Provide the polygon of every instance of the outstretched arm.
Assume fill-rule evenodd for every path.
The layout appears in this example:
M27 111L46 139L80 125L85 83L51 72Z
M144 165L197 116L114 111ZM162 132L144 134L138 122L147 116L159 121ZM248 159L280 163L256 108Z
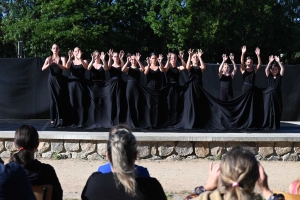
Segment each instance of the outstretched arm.
M107 53L109 57L108 64L108 69L110 69L112 65L112 59L113 53L113 49L109 49L109 53L108 51Z
M245 68L244 63L245 65L244 56L246 52L246 46L243 46L242 49L241 59L240 70L242 74L245 72Z
M222 58L222 63L220 64L219 71L219 78L221 78L223 73L223 70L222 72L223 68L225 62L228 58L225 53L224 55L223 53Z
M188 72L190 71L191 67L191 59L194 53L193 51L195 51L193 49L189 49L188 52L188 59L186 64L186 68Z
M234 77L237 71L237 69L234 59L234 54L232 53L230 53L229 57L232 63L234 68L231 74L232 78Z
M279 56L275 56L275 61L279 64L280 68L280 75L283 76L284 74L285 69L281 62L280 63L280 59Z
M198 49L198 51L197 55L199 59L200 63L200 67L203 73L204 70L205 72L206 66L206 65L203 60L202 57L202 56L204 52L200 49Z
M256 55L257 55L258 63L257 67L253 70L255 70L255 73L260 69L262 61L261 63L260 51L261 50L257 47L255 51Z
M267 67L265 69L265 73L267 77L269 77L270 71L270 66L271 64L274 60L274 58L272 54L270 57L269 55L269 61Z

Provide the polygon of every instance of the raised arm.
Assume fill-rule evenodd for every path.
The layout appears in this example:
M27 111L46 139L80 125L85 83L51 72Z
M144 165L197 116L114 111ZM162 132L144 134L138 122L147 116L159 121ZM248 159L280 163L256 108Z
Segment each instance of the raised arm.
M192 57L194 54L193 50L194 51L193 49L189 49L188 52L188 59L186 64L186 68L188 72L190 71L191 67L191 61Z
M260 50L257 46L255 52L256 53L258 61L257 67L253 70L255 70L255 73L260 69L261 65L261 63Z
M158 58L159 68L161 72L164 72L164 67L162 63L163 57L162 53L161 55L160 53Z
M146 65L144 73L146 76L149 72L150 64L150 59L148 56L146 59L147 67Z
M82 53L81 50L79 50L77 55L76 56L77 59L79 59L82 65L86 70L88 66L88 64L87 60L82 60L81 55L82 57Z
M91 70L95 61L95 55L91 54L92 59L87 68L87 70Z
M265 69L265 73L268 78L270 73L270 68L271 64L274 60L274 58L272 54L270 57L269 55L269 61L267 67Z
M119 66L123 67L124 66L124 62L123 58L125 54L125 53L122 49L119 54L120 62L121 60L121 65Z
M130 56L132 55L128 54L127 53L127 58L126 62L123 66L121 70L123 72L127 73L128 75L129 67L127 67L130 61Z
M184 60L184 52L183 51L179 51L179 53L178 57L181 61L182 64L179 68L179 70L184 70L186 67L186 62Z
M70 69L72 62L72 61L74 57L73 51L71 50L69 50L68 53L68 60L66 65L66 69Z
M245 72L245 65L244 67L245 63L244 58L246 51L246 46L243 46L242 49L241 59L240 70L242 74Z
M58 63L58 65L62 70L66 70L67 69L66 66L66 58L64 57L59 58L62 60L62 64Z
M232 63L234 68L231 74L232 78L234 77L237 71L237 69L234 59L234 54L232 53L230 53L229 57Z
M108 69L107 62L106 64L105 57L105 53L103 52L101 52L100 56L101 62L102 60L104 70L107 71Z
M206 66L206 65L203 60L202 57L202 56L204 52L200 49L198 49L197 55L199 59L200 63L200 67L203 73L204 70L205 72Z
M280 75L283 76L284 74L285 69L281 62L280 63L280 59L279 56L275 56L275 58L274 58L277 63L279 64L280 68Z
M137 62L138 63L140 67L140 71L143 72L144 72L145 68L141 61L140 60L141 55L138 51L136 54L136 58Z
M164 72L167 72L170 66L168 65L170 65L171 53L168 53L167 56L167 61L164 67ZM158 60L159 60L159 59L158 58Z
M112 59L113 53L113 49L109 49L109 52L107 53L109 57L108 64L108 69L110 69L112 65Z
M223 53L222 58L222 63L220 64L219 71L219 78L221 78L223 73L223 70L222 72L224 64L228 58L225 53L224 55Z
M42 71L46 70L50 65L52 62L51 56L47 57L42 68Z

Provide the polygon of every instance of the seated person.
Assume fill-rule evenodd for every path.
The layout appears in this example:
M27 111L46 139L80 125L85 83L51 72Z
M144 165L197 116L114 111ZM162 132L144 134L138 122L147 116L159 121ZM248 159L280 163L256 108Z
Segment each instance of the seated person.
M292 182L289 186L289 193L294 194L300 195L300 176L298 179Z
M38 185L49 184L53 186L52 200L62 200L63 192L59 181L55 171L51 165L42 163L34 158L34 154L37 150L39 143L39 136L37 130L33 126L27 125L23 125L17 129L15 133L14 142L16 147L20 150L10 158L10 162L15 162L21 165L25 170L30 181L31 185Z
M107 157L110 162L113 170L109 173L94 172L89 178L82 192L81 197L84 200L90 200L94 199L109 200L114 199L131 200L148 199L163 200L167 199L161 185L157 179L148 177L136 177L135 168L134 164L137 157L137 142L135 137L125 125L120 125L111 129L107 145Z
M23 168L19 164L15 163L9 163L5 165L1 162L0 163L0 199L3 200L18 200L22 199L31 200L36 200L36 198L34 194L30 184L27 176Z
M147 169L147 168L137 165L135 165L135 172L137 177L150 177L150 175ZM107 164L102 165L98 168L98 172L100 172L104 174L106 173L110 173L112 168L111 169L111 164L109 163L105 163Z

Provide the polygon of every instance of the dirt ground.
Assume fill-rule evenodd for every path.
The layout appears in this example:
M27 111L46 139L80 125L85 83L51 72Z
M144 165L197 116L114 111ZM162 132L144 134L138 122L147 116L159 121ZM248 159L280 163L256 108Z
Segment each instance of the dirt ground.
M141 165L147 168L151 176L156 178L159 180L168 196L174 196L178 199L187 195L197 186L205 184L208 173L209 160L197 159L192 160L178 160L174 161L166 160L140 160L135 163ZM83 188L88 178L93 172L97 171L98 167L107 161L91 161L76 159L65 159L61 160L45 159L38 159L42 162L52 165L55 169L63 189L64 193L64 199L79 199ZM297 178L300 174L300 162L267 161L261 161L262 164L268 176L270 189L274 189L284 191L288 191L289 183ZM7 158L3 160L7 163ZM220 161L213 161L216 163Z

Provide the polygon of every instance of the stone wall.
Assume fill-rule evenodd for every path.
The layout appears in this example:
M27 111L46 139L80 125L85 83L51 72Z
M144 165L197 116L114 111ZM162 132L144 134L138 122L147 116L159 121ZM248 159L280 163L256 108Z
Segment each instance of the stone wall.
M205 142L197 142L181 141L177 142L169 141L156 142L150 141L144 141L139 143L138 148L138 155L140 159L195 159L199 158L214 159L220 159L228 151L234 147L241 146L248 149L255 154L258 160L271 160L294 161L300 161L300 142L222 142L217 141ZM94 160L101 159L105 159L106 149L106 141L88 140L63 140L41 139L36 154L37 157L60 159L65 159L69 158ZM9 157L14 153L18 151L14 146L13 139L0 139L0 157Z

